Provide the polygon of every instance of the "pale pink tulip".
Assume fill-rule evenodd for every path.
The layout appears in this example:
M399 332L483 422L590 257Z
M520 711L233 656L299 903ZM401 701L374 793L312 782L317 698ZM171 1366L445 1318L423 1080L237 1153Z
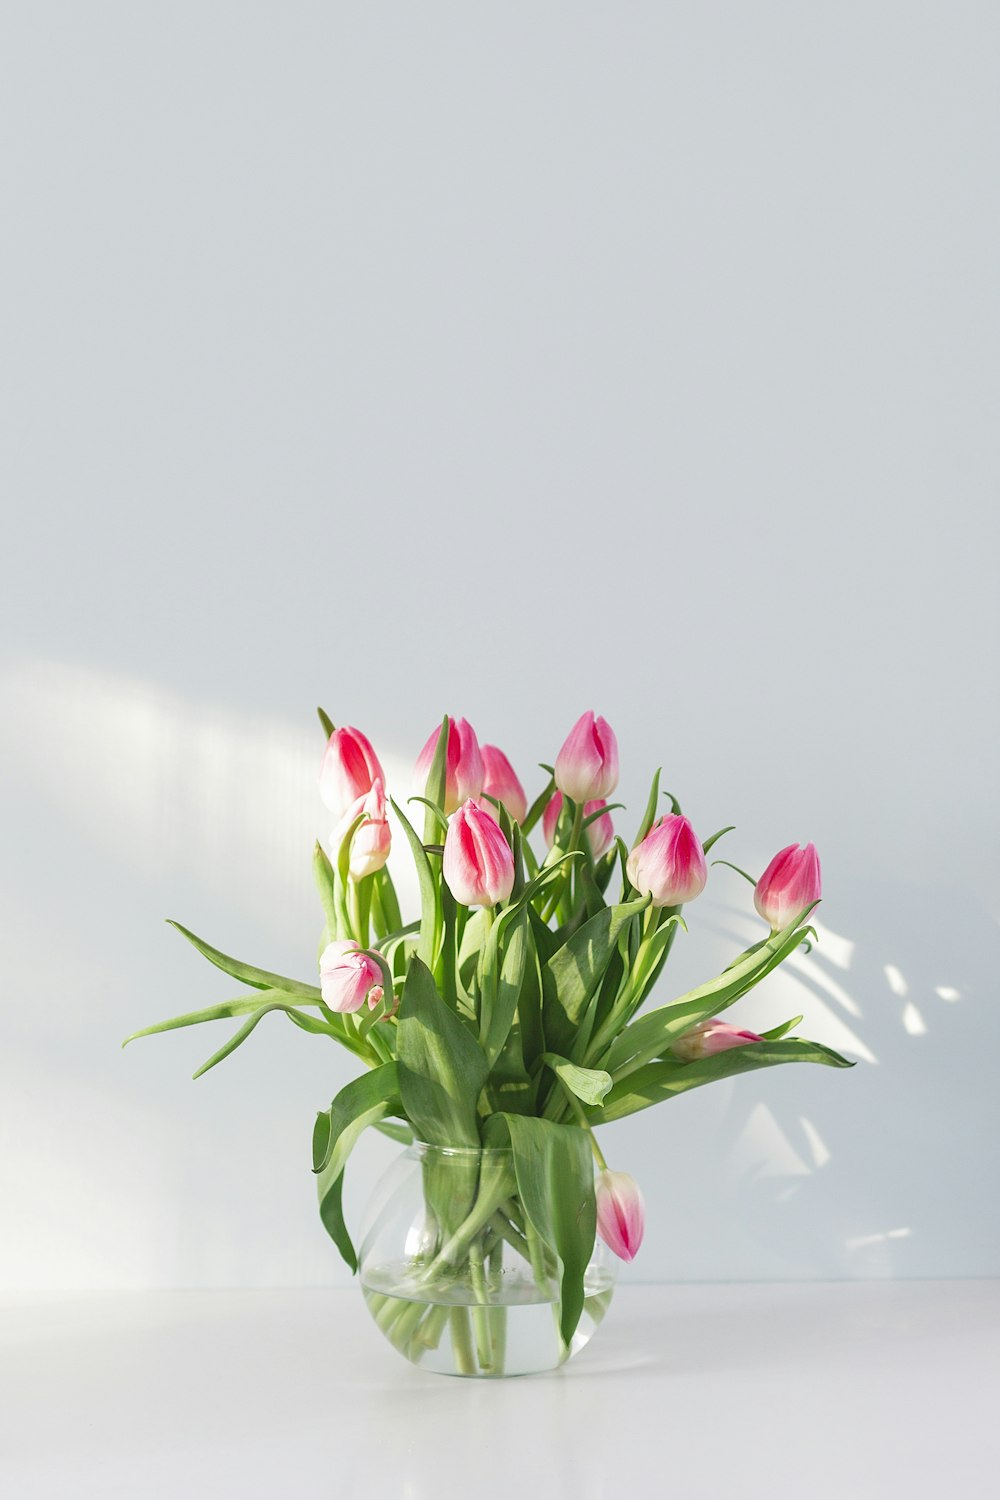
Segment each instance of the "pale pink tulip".
M465 718L449 719L449 729L446 766L445 814L453 813L466 799L479 797L482 793L485 775L483 758L475 731ZM420 795L426 795L426 784L440 733L440 726L430 736L417 759L413 789Z
M511 850L498 823L493 816L470 798L451 818L445 842L442 865L444 879L456 901L463 905L491 907L510 896L514 879L514 864Z
M346 813L333 833L331 844L336 854L355 819L363 812L364 820L355 831L350 845L349 873L354 880L358 881L382 868L388 859L391 846L391 833L386 812L386 802L382 778L377 776L367 796L358 798Z
M632 1261L639 1250L643 1238L645 1223L645 1206L643 1196L634 1178L628 1173L605 1169L600 1172L596 1187L597 1233L618 1257L626 1261Z
M674 1055L686 1061L692 1061L746 1045L761 1042L764 1038L748 1030L742 1030L714 1018L700 1023L680 1037L671 1048Z
M384 773L370 741L359 729L348 726L333 731L328 741L320 770L320 792L323 802L339 820L358 798L367 795L377 777L385 780Z
M754 902L757 911L770 925L773 931L781 929L821 897L821 874L819 857L814 845L810 842L802 849L795 843L781 850L771 861L756 884Z
M321 992L324 1003L334 1012L354 1012L362 1008L366 1000L372 1010L384 998L383 975L377 963L359 949L356 941L333 941L325 947L320 959Z
M668 814L655 823L646 836L629 854L626 867L629 880L641 895L651 894L653 907L676 906L691 901L701 893L707 881L707 867L702 847L688 819L680 815Z
M503 804L511 818L518 823L523 823L527 812L527 799L523 788L507 756L497 747L485 743L481 748L484 771L483 793L487 794Z
M608 798L617 786L619 775L619 757L616 736L606 720L587 710L578 720L567 737L556 759L554 773L556 788L578 803Z
M614 837L613 821L609 812L594 820L585 831L593 859L599 859L610 846ZM542 820L543 834L548 846L552 847L563 802L563 793L556 791L544 811ZM604 798L588 801L584 807L584 818L588 817L607 805Z

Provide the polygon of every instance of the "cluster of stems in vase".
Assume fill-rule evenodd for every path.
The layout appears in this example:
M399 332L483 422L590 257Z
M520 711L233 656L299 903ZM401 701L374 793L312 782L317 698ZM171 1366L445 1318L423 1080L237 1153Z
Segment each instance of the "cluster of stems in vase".
M835 1051L791 1034L801 1016L762 1034L729 1025L719 1016L814 934L806 920L820 897L820 865L813 845L782 848L757 881L742 869L767 930L719 975L659 1008L639 1014L708 878L708 854L729 827L702 839L655 774L645 810L630 843L614 832L619 746L608 722L588 711L573 726L531 805L506 754L480 741L466 720L445 717L416 760L415 789L405 807L389 798L383 766L364 732L335 724L320 710L326 740L319 790L336 823L329 839L314 850L314 869L325 918L317 986L243 964L180 929L212 962L250 987L240 998L150 1027L136 1036L231 1015L248 1019L198 1073L229 1057L269 1011L281 1012L302 1029L336 1039L366 1066L316 1118L312 1148L323 1222L352 1269L358 1261L342 1212L343 1168L356 1141L368 1126L463 1157L465 1169L424 1161L424 1194L435 1237L414 1261L414 1304L432 1302L457 1276L472 1289L473 1310L491 1306L490 1279L504 1253L523 1257L539 1290L550 1289L561 1337L568 1348L587 1300L586 1276L597 1232L615 1254L630 1261L643 1238L642 1192L629 1173L609 1169L594 1129L711 1081L796 1060L848 1067ZM420 914L405 922L387 863L393 838L389 807L417 868ZM394 1339L425 1341L454 1318L409 1310L392 1297L377 1304L376 1316ZM479 1319L474 1330L478 1355L495 1360L500 1325Z

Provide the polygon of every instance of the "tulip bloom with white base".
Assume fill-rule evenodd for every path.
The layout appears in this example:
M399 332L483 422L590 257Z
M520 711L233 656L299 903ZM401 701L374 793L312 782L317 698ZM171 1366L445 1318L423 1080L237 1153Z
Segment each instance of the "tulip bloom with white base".
M605 1168L598 1176L596 1188L597 1233L619 1258L629 1262L633 1260L641 1245L645 1226L645 1206L643 1196L635 1180L630 1174Z
M518 823L523 823L527 812L527 799L523 788L507 756L497 747L485 743L481 748L484 771L483 793L487 794L503 804L511 818Z
M445 814L451 814L467 799L479 797L483 791L485 772L483 757L475 731L466 719L449 719L449 725L446 767ZM414 791L420 795L424 795L440 732L440 727L431 734L417 759L414 780Z
M362 1008L366 1000L372 1010L384 998L383 975L377 963L359 948L355 941L335 941L327 945L320 958L321 993L324 1002L331 1010L342 1013L355 1012Z
M671 1049L674 1055L685 1061L692 1061L765 1040L761 1036L751 1031L738 1029L719 1020L713 1019L700 1023L678 1039Z
M381 777L376 777L370 792L357 800L342 818L331 839L333 850L338 851L351 825L360 814L364 813L364 819L354 832L350 850L349 873L353 880L358 881L382 868L388 859L391 846L391 831L387 819L385 793Z
M775 855L758 881L753 902L758 912L770 925L773 931L780 930L821 897L821 874L819 857L814 845L810 842L803 848L796 844L788 846Z
M614 837L614 828L610 813L605 813L587 827L586 834L592 857L596 860L602 856L610 846ZM549 848L553 846L557 826L563 803L562 793L557 791L550 800L543 814L542 824L544 837ZM584 807L584 817L586 818L606 807L606 799L589 800Z
M580 803L596 799L607 799L617 786L619 777L619 754L615 734L605 719L588 710L578 720L567 737L556 759L554 770L555 786L565 795Z
M651 895L653 907L677 906L695 899L704 888L707 881L707 867L702 846L688 819L678 814L668 814L655 823L642 841L631 850L626 865L629 880L641 895Z
M337 819L341 818L358 799L367 795L377 778L385 781L384 773L377 756L369 740L359 729L347 726L333 731L328 741L320 770L320 794L323 801Z
M444 880L456 901L463 905L491 907L509 898L514 883L514 866L512 852L498 823L493 816L473 800L469 798L451 819L445 841L442 864Z

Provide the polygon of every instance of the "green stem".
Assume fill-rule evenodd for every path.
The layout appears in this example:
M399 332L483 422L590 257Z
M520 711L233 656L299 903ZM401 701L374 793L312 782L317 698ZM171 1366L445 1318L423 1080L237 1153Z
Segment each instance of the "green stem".
M472 1342L468 1308L460 1306L450 1308L451 1341L457 1370L461 1375L474 1375L476 1371L475 1356Z

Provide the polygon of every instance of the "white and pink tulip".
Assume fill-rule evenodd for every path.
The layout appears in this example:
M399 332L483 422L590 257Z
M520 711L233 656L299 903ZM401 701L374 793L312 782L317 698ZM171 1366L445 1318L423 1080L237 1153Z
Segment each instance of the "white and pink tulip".
M677 906L692 901L702 892L707 881L707 866L702 846L687 818L677 814L668 814L655 823L643 840L632 849L628 857L626 867L629 880L641 895L651 895L653 907Z
M442 865L444 879L455 900L463 905L491 907L509 898L514 882L514 866L512 852L496 819L485 808L468 798L451 819L444 845Z
M619 777L619 756L617 740L613 730L604 718L595 716L593 711L586 711L578 720L569 733L556 759L553 779L558 790L578 803L608 798L617 786Z
M485 770L482 752L474 728L463 718L449 719L449 726L446 765L445 814L453 813L467 799L480 797L484 787ZM439 727L429 737L418 757L415 770L414 789L419 795L426 795L426 787L440 732Z
M597 1231L601 1238L618 1257L629 1262L633 1260L641 1245L645 1226L645 1206L643 1196L635 1180L630 1174L605 1168L599 1174L596 1185Z
M757 882L753 901L758 912L775 932L786 926L803 911L821 898L822 891L820 861L815 846L810 842L803 848L796 844L788 846L775 855Z

